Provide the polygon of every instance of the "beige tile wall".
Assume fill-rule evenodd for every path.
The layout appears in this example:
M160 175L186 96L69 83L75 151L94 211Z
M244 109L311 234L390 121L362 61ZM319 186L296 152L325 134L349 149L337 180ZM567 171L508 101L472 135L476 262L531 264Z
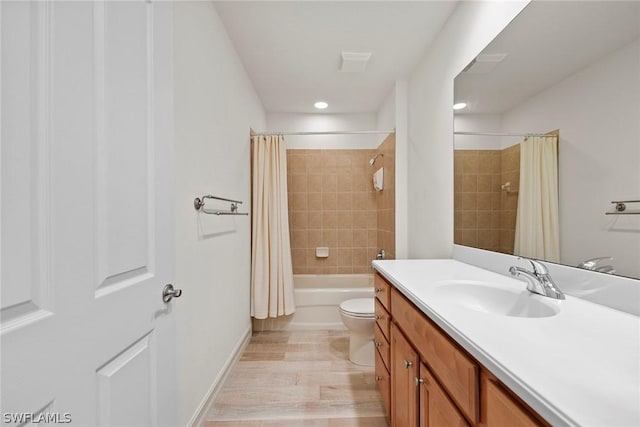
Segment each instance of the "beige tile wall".
M501 218L500 241L500 246L499 251L504 253L513 254L514 248L518 195L520 170L520 144L516 144L501 151L501 179L502 183L510 182L510 192L501 191L501 208L502 214Z
M395 135L391 133L378 148L377 152L384 155L379 157L373 167L371 172L373 172L384 166L384 180L383 191L377 192L378 222L378 247L385 250L385 259L395 259Z
M375 154L375 150L287 150L289 216L293 269L294 274L370 273L370 263L377 251L378 227L377 201L372 182L372 169L367 161ZM315 257L315 248L320 246L329 246L329 257L324 259Z
M513 254L519 180L520 144L501 150L455 150L454 155L454 243L505 253ZM502 191L501 184L511 181L511 193Z
M500 246L501 209L501 196L500 192L501 176L501 150L455 150L454 155L454 243L497 251Z

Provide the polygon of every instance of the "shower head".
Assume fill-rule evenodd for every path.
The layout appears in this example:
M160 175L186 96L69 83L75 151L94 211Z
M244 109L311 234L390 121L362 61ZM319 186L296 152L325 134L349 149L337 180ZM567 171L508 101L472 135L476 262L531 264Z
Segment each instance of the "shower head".
M383 156L383 153L379 153L376 155L371 159L369 161L370 166L373 166L375 163L378 157Z

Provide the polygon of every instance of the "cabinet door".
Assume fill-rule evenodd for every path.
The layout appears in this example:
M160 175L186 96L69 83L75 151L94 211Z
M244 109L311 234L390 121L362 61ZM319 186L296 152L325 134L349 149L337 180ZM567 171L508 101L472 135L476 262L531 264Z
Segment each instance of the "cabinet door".
M424 361L463 414L474 424L478 421L479 398L478 367L475 361L457 347L447 334L442 331L409 301L393 288L391 295L391 305L394 322L402 329L409 341L413 344Z
M419 394L420 396L420 427L469 427L469 425L453 404L428 370L424 364L420 364L420 374L421 382Z
M550 426L547 423L537 417L514 398L510 396L509 392L497 381L493 375L486 372L482 372L481 385L482 383L482 420L484 425L488 427L499 427L503 426L518 427L535 427Z
M406 339L400 330L393 324L391 324L391 375L392 379L391 396L392 403L391 408L392 414L391 418L392 426L399 427L418 427L418 388L415 381L418 375L418 355Z

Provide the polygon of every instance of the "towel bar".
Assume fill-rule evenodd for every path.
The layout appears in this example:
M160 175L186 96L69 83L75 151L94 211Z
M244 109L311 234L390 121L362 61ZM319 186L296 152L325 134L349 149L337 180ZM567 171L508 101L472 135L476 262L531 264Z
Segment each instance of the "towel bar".
M194 200L194 206L195 210L200 211L207 214L220 215L241 215L246 216L249 214L245 212L237 212L238 206L236 205L244 203L241 201L219 197L211 195L204 195L200 198L196 197ZM231 203L230 210L210 210L206 209L205 204L205 199L212 199L224 201Z

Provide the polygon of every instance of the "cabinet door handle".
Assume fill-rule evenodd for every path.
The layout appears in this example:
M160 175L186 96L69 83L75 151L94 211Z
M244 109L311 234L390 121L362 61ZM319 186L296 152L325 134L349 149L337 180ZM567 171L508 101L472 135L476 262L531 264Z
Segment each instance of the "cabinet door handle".
M424 384L424 380L421 378L415 377L414 379L416 387L417 386Z
M383 317L377 314L375 316L375 320L381 320L382 318Z
M375 288L374 290L376 294L381 292L384 290L381 288Z
M382 381L383 379L384 378L378 375L376 375L375 378L376 381Z
M378 348L382 346L382 343L380 342L378 342L374 340L374 345L377 349Z
M407 368L408 370L408 368L413 366L413 362L406 360L403 361L405 368Z

